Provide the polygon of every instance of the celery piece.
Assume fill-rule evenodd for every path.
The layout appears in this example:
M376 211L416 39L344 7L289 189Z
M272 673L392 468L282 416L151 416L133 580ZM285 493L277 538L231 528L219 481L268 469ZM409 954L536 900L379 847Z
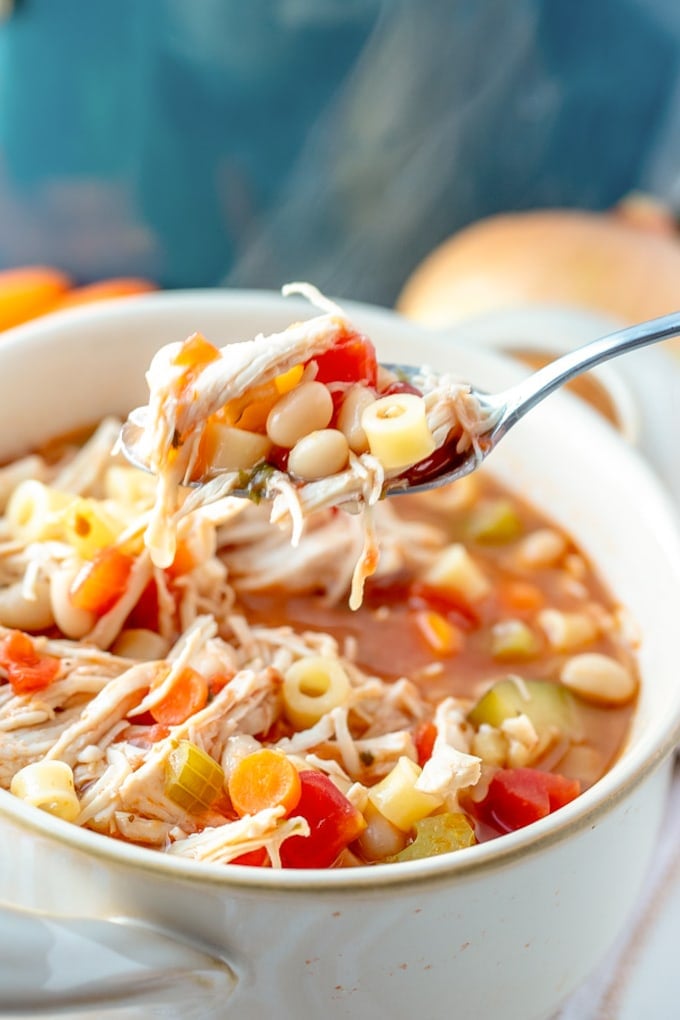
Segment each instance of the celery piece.
M515 506L510 499L501 498L482 501L475 506L468 521L468 536L479 543L500 544L511 541L519 536L523 530L522 523Z
M165 773L165 795L189 813L209 808L223 791L224 775L222 767L209 755L195 744L187 740L181 740L168 756Z
M539 737L550 728L555 728L574 741L580 739L581 728L576 699L569 690L560 684L539 680L517 680L509 677L496 683L485 692L469 712L467 718L476 728L485 723L493 727L499 727L507 719L523 714L529 718Z
M536 636L528 624L521 620L511 619L500 621L493 626L491 632L491 654L496 660L529 659L537 655L539 644Z
M415 860L447 853L473 845L476 841L474 830L464 814L447 812L429 816L416 822L414 826L415 837L411 843L398 853L387 858L388 862Z

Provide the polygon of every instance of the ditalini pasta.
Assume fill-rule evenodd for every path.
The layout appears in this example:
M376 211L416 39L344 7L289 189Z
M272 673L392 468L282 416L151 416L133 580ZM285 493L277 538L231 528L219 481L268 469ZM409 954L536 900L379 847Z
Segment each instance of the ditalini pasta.
M267 341L238 346L227 380L221 356L201 338L162 353L150 371L152 436L149 456L160 475L160 500L156 501L156 481L115 454L120 421L105 421L81 442L51 442L49 456L39 452L0 469L0 785L36 811L151 850L222 865L285 868L373 866L462 849L532 822L561 807L604 774L625 738L638 689L635 657L617 608L571 539L481 471L450 488L379 501L386 472L399 470L439 446L428 398L379 381L366 339L355 336L333 306L317 319ZM297 450L308 480L294 485L283 471L265 473L279 527L272 527L269 507L228 495L220 478L206 500L182 484L203 458L236 458L257 485L262 457L289 464ZM336 510L339 492L370 504L370 570L365 570L364 602L353 612L346 601L356 579L355 562L366 555L365 525L358 516ZM309 454L300 444L332 433L338 460L318 442ZM339 477L312 479L338 462L348 460Z

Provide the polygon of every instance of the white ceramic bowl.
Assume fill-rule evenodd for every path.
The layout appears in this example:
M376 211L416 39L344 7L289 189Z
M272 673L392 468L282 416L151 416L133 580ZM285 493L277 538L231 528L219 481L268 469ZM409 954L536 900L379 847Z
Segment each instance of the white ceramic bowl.
M489 464L499 476L572 532L641 629L642 695L627 749L605 778L561 811L525 829L455 854L396 866L317 872L264 870L200 865L123 844L61 822L0 791L0 1010L35 1015L42 1009L81 1011L78 1016L236 1017L253 1020L269 1014L279 1017L372 1018L452 1015L519 1020L546 1018L597 963L622 927L641 885L659 831L680 715L680 687L677 683L677 594L680 589L680 547L673 513L651 474L635 452L585 406L558 393L510 433ZM155 348L199 329L218 344L281 327L310 310L272 295L236 292L159 294L54 316L7 334L0 344L1 457L10 457L36 443L113 411L122 414L145 398L144 371ZM358 306L349 309L357 325L373 338L384 360L425 362L457 372L491 390L513 381L517 367L487 351L422 331L387 312Z

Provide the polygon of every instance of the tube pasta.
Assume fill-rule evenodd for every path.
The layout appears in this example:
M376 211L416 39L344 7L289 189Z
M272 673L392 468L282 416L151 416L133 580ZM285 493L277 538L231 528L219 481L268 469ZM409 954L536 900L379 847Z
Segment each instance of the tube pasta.
M7 519L16 534L28 541L59 539L63 532L63 511L75 500L74 496L51 487L35 480L28 480L19 484L8 501L6 512Z
M74 822L80 813L80 805L75 789L72 769L67 763L58 760L50 761L44 760L29 764L14 775L10 788L11 793L26 802L66 821Z
M311 727L324 715L334 709L347 703L350 691L350 683L347 675L340 663L333 659L321 656L310 656L298 660L286 670L284 675L283 692L284 710L290 722L295 726L301 728Z
M155 481L152 476L134 467L118 465L112 465L106 472L104 479L104 489L105 497L120 505L137 510L150 508L153 504L155 496Z
M9 499L16 488L23 482L29 480L37 480L42 481L48 474L46 465L42 457L36 454L32 454L0 468L0 512L4 513Z
M422 397L409 393L398 393L379 398L367 406L361 414L361 425L366 436L371 454L377 458L386 470L402 469L417 463L430 455L436 449L436 443L427 423L425 402Z
M122 524L107 513L99 500L79 498L68 505L63 514L63 537L75 550L82 559L91 559L103 548L113 543L122 530Z

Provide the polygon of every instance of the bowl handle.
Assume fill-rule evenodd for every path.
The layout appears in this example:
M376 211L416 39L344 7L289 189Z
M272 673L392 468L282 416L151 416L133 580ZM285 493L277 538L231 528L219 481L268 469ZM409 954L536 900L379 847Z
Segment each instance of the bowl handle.
M0 1013L14 1011L33 1016L53 1015L67 1008L80 1010L90 1006L99 1015L109 1008L117 1010L126 1005L153 1007L164 1004L171 1008L170 1016L223 1014L226 1001L235 989L238 979L230 964L212 949L181 941L175 934L130 918L122 917L98 919L49 915L0 903Z

